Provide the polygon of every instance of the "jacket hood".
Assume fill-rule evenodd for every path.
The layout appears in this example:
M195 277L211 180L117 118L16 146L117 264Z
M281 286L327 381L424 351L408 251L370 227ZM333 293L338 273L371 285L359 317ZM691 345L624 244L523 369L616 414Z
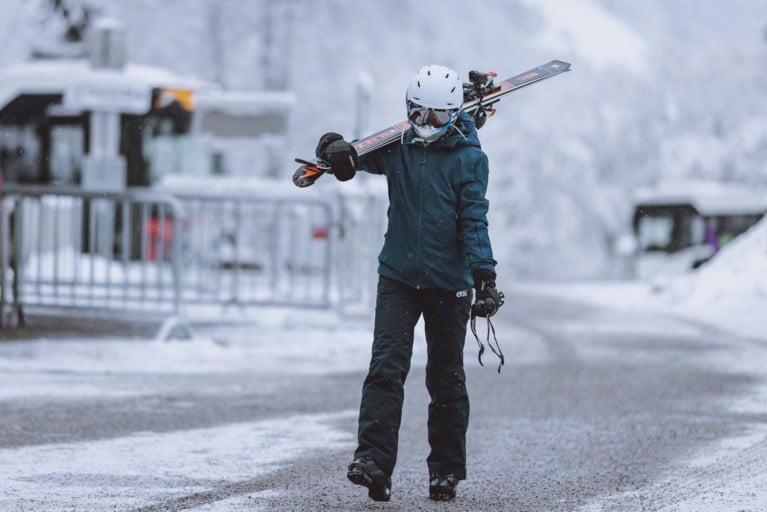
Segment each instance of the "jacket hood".
M473 146L481 148L474 118L466 112L461 111L455 123L447 132L443 137L429 144L430 148L450 148L458 146ZM412 127L405 133L403 141L406 144L420 144L420 141L413 141L416 137Z

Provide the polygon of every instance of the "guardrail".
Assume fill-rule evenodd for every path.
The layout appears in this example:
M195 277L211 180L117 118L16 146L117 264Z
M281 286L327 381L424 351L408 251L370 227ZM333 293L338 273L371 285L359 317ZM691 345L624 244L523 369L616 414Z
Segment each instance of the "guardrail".
M118 316L134 313L168 317L199 306L273 306L333 308L345 315L370 315L374 301L376 258L385 220L385 202L374 196L363 194L317 199L165 193L136 188L119 194L35 186L0 186L0 326L7 324L6 318L14 315L23 325L25 307L70 308Z

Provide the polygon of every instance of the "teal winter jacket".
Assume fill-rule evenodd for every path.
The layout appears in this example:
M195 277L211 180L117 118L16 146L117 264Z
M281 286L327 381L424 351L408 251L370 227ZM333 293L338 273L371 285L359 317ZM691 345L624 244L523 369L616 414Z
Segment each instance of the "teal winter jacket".
M495 264L488 232L487 212L489 204L485 196L488 183L488 158L481 149L473 117L461 112L455 126L443 137L427 146L415 139L412 128L405 133L402 141L365 155L360 160L360 169L387 176L389 198L388 226L383 247L379 256L379 274L416 288L435 288L460 291L473 285L472 273L480 269L494 270Z

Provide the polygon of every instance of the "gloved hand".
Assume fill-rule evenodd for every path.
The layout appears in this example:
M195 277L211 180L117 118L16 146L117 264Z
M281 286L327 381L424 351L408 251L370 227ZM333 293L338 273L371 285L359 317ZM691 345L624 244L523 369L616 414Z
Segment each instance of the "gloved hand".
M316 154L317 158L331 166L332 172L339 181L346 181L354 177L359 163L359 158L355 148L338 133L328 132L321 137L316 148Z
M475 301L472 307L472 315L480 317L488 317L493 316L504 303L504 294L496 289L495 280L496 276L494 272L485 269L481 269L474 272Z

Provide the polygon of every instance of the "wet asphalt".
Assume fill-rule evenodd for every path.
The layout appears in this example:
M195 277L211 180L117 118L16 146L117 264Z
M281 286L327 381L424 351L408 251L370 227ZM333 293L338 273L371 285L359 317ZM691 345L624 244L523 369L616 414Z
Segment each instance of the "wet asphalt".
M712 328L666 317L620 314L555 299L510 294L507 305L495 322L508 363L498 375L490 353L483 368L474 363L473 339L467 339L467 380L471 401L471 417L467 445L469 478L460 484L455 502L434 504L427 499L426 395L422 365L414 365L407 382L398 464L393 477L392 499L388 504L369 501L365 489L349 484L344 473L352 452L318 449L259 478L217 485L203 492L158 501L137 511L207 510L346 511L364 510L415 511L494 511L659 510L685 497L673 489L658 489L658 480L672 482L683 461L717 440L737 436L755 424L767 424L767 415L734 413L729 403L752 390L759 377L717 363L749 342ZM100 378L142 380L142 385L157 391L154 396L58 401L46 398L0 402L0 448L113 438L143 431L168 432L301 414L355 410L358 406L364 371L323 376L286 375L132 376L128 374ZM333 426L354 435L356 425L353 416L332 420ZM678 477L685 488L690 488L689 475L682 470Z

